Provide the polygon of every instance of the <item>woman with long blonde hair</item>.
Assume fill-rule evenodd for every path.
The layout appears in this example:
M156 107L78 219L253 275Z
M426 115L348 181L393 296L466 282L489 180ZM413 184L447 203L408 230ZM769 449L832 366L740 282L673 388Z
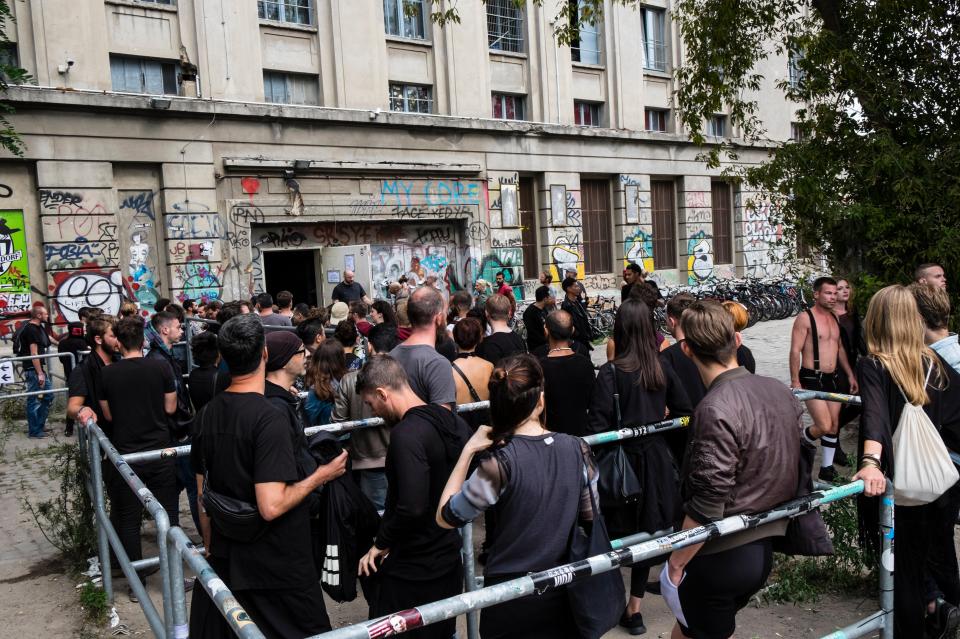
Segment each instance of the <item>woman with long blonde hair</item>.
M894 478L893 437L906 402L921 406L937 429L960 421L960 388L958 378L924 342L924 327L914 297L905 286L895 285L880 290L870 301L864 323L868 355L860 359L857 369L863 408L861 420L859 472L853 477L864 481L866 498L883 495L887 478ZM960 581L953 541L953 531L959 506L960 486L959 482L933 503L916 506L895 506L897 548L894 571L895 609L895 637L906 639L925 636L925 622L938 629L936 636L943 636L947 625L957 626L960 616L955 606L960 603ZM875 547L879 539L877 527L878 500L861 500L860 521L864 541ZM941 432L950 444L952 439L949 428ZM936 582L936 589L927 585Z

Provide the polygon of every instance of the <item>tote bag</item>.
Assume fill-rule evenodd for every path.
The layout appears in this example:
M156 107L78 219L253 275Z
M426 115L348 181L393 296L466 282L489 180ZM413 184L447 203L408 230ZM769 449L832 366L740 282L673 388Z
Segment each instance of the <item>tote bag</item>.
M921 406L913 405L907 400L893 437L895 473L894 482L894 500L896 505L907 506L923 505L934 501L960 480L960 476L939 433ZM926 378L929 383L932 365Z

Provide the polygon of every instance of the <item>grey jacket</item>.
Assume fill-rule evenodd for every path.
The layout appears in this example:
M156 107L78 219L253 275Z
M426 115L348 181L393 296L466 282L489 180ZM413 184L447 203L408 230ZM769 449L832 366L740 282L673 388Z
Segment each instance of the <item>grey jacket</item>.
M353 469L357 470L383 468L385 463L386 453L390 438L387 426L379 426L352 430L348 446ZM356 390L358 371L351 371L344 375L335 396L335 403L332 415L332 422L350 421L369 418L373 415Z

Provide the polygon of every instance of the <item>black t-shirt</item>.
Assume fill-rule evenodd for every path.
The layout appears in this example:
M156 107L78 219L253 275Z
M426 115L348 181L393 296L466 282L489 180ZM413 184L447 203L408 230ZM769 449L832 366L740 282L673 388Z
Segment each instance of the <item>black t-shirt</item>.
M292 483L299 479L292 432L287 417L259 393L235 393L227 391L215 396L197 416L190 460L195 475L207 474L208 485L216 492L251 503L256 503L255 484L277 482ZM232 590L306 588L318 580L313 560L308 505L305 500L280 517L270 522L262 536L251 543L241 543L225 537L213 525L210 553L229 562L231 583L227 584Z
M538 347L547 343L544 325L546 314L543 310L531 304L524 311L522 316L524 325L526 329L528 350L532 351Z
M21 334L21 342L24 355L31 355L30 348L30 344L37 344L37 355L45 354L50 344L50 341L43 327L29 322ZM29 360L23 362L26 371L32 369L33 363ZM46 367L46 359L40 360L41 367Z
M511 331L509 332L498 332L484 338L480 343L475 350L476 354L484 358L495 366L504 358L510 355L522 353L527 351L524 341L515 333Z
M83 406L91 408L95 413L98 425L108 436L112 437L112 426L104 416L99 401L105 398L103 393L101 372L106 366L96 352L90 354L71 371L68 381L68 397L84 397Z
M582 355L573 354L560 357L543 357L539 360L544 373L544 386L547 428L552 431L577 436L587 435L587 414L590 404L595 378L592 360Z
M681 349L681 345L678 341L660 353L661 361L667 361L674 370L694 409L704 397L707 390L701 378L698 370L693 360L685 355Z
M170 422L164 408L164 394L176 392L176 383L170 366L164 361L139 357L122 360L102 369L103 399L107 401L112 416L113 430L112 442L121 454L157 449L168 446L171 442Z
M360 300L366 295L365 291L359 282L355 281L350 284L343 282L338 283L334 288L331 294L331 298L335 301L341 301L347 303Z
M195 411L199 411L204 406L217 394L227 388L230 384L231 376L215 365L213 366L196 368L190 372L188 380L189 395Z

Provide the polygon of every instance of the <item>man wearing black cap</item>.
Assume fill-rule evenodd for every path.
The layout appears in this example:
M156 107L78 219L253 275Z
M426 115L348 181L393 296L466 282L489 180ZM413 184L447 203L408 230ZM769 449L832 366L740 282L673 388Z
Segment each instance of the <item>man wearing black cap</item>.
M307 444L303 429L306 422L303 416L298 394L294 384L297 378L305 373L307 364L306 349L301 339L291 332L285 331L279 331L266 334L266 343L268 355L266 366L266 379L264 396L289 419L298 461L301 465L302 474L309 474L315 468L315 464L308 464L311 459L306 453Z

